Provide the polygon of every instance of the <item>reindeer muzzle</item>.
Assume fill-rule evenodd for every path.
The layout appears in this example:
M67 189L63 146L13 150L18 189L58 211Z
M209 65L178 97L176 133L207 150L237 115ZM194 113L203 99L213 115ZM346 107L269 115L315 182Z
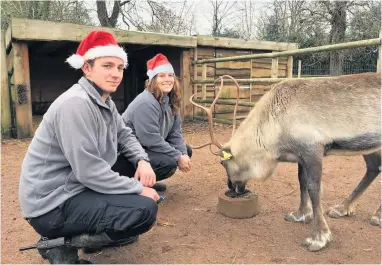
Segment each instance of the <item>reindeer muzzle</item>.
M232 187L233 187L232 191L233 189L237 194L241 194L245 193L246 183L242 182L232 182Z
M227 185L228 183L228 188L231 190L235 191L236 194L241 194L245 193L245 189L246 183L240 181L234 182L232 182L228 177Z

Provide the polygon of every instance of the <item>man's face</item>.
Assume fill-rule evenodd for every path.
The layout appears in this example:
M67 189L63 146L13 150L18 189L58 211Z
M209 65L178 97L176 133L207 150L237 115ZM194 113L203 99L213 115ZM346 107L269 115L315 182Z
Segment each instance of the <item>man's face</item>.
M161 72L157 74L157 79L156 77L157 83L157 85L161 90L164 94L166 94L170 93L173 88L175 80L174 74L171 72Z
M92 81L97 85L105 92L110 94L116 91L123 77L124 64L123 60L117 57L99 57L94 60L93 67L88 62L82 67L83 73L84 71L86 77Z

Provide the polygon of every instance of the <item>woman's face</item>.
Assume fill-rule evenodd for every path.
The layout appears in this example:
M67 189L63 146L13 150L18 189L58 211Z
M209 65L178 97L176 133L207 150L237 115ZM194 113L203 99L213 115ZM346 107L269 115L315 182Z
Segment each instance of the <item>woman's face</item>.
M173 73L171 72L162 72L157 74L157 78L156 79L157 85L161 90L164 94L166 94L170 93L174 86L175 78Z

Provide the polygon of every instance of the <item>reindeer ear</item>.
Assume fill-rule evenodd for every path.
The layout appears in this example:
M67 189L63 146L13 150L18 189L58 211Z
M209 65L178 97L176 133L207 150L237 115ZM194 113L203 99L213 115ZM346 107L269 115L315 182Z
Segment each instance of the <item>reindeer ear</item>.
M223 150L220 152L221 161L223 161L230 160L233 156L231 153L231 152Z

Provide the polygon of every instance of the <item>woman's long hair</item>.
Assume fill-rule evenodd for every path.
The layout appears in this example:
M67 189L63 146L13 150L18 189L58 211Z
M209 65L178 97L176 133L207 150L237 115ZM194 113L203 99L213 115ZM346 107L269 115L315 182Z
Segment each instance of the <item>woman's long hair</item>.
M181 101L180 92L180 86L178 78L174 75L174 84L173 88L169 94L168 93L170 105L171 106L172 114L175 115L179 112L180 108ZM158 87L157 82L157 76L154 76L151 80L147 80L146 83L146 89L153 94L156 99L160 102L161 102L163 97L163 93L161 89Z

